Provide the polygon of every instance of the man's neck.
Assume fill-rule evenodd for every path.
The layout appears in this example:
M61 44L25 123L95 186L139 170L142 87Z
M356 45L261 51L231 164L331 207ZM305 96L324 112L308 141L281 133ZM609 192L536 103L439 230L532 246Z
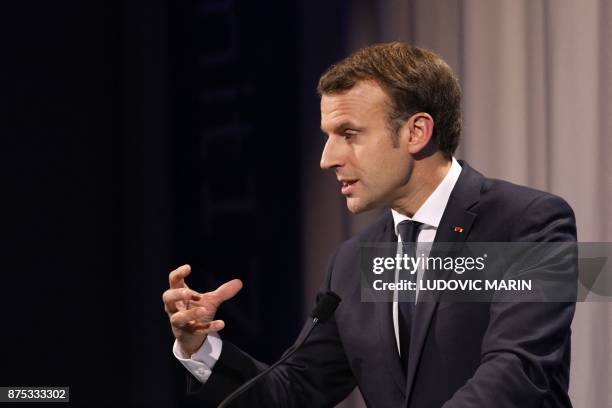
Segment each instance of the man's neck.
M417 211L434 191L448 173L452 164L452 159L446 158L440 154L436 154L425 159L415 162L408 188L409 193L397 200L395 205L391 208L398 212L412 218Z

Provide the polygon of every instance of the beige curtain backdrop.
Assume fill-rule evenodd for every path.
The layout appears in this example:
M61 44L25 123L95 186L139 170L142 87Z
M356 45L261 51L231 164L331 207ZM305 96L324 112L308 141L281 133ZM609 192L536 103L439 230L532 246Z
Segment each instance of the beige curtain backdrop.
M461 80L463 91L464 133L458 155L487 176L501 178L563 196L575 210L580 241L612 241L612 140L612 2L604 0L428 0L372 2L364 0L348 2L350 36L347 52L375 42L400 40L431 49L438 53L455 69ZM302 218L307 228L303 243L306 297L309 304L322 276L327 257L340 241L357 232L378 214L350 216L333 177L318 170L319 147L305 141L309 153L304 163L305 200L321 205L307 206ZM608 303L579 303L573 325L572 365L570 393L575 407L612 407L612 305ZM365 407L356 391L341 406L345 408Z

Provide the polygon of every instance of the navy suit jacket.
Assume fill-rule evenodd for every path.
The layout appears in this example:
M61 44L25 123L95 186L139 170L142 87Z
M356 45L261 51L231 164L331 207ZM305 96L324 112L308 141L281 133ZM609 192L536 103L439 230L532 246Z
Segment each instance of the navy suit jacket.
M537 303L515 302L465 303L422 302L417 304L411 334L409 364L406 372L402 369L394 335L391 303L361 303L359 264L360 244L366 242L396 242L392 216L389 212L363 232L342 244L330 259L321 291L333 290L343 298L333 318L317 327L299 351L231 405L238 407L330 407L342 400L357 385L369 407L459 408L572 407L568 395L570 356L570 326L574 312L574 303ZM550 194L498 180L488 179L462 162L462 172L451 194L436 235L435 242L471 241L476 242L556 242L577 240L574 213L564 200ZM210 378L204 386L188 374L188 396L199 401L202 406L216 406L225 396L266 367L225 340L222 352ZM576 269L568 268L569 279L575 280ZM453 232L453 226L462 226L463 233Z

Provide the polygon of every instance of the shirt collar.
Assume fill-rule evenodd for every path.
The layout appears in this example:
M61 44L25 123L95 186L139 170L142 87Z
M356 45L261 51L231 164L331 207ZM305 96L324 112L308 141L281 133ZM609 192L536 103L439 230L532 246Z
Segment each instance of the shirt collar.
M397 228L398 224L405 220L412 220L437 229L453 189L458 179L462 169L457 160L453 156L451 167L445 177L441 182L415 213L413 217L411 218L392 209L392 213L396 235L399 234Z

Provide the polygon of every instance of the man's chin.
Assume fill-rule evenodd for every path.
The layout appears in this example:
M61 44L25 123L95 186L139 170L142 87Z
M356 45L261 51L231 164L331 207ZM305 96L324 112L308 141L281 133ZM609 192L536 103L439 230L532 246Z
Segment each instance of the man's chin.
M355 214L363 213L372 209L372 206L362 200L358 198L352 197L347 197L346 201L348 210L352 213Z

